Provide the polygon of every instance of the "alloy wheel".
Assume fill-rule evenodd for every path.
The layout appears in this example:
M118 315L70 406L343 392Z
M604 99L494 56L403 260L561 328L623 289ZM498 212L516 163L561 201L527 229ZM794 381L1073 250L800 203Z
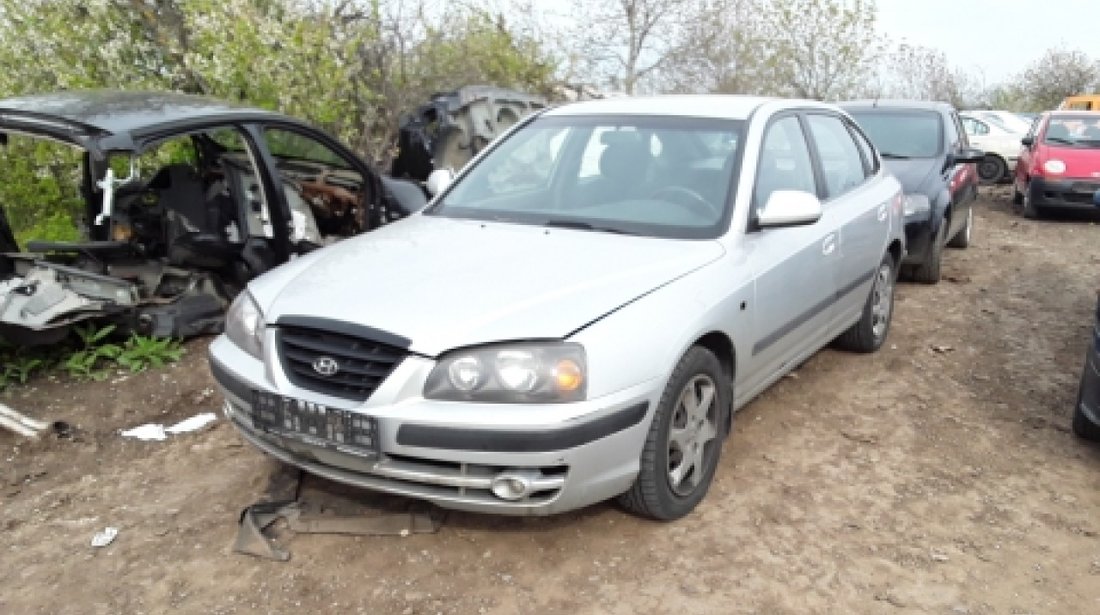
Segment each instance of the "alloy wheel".
M697 488L706 474L707 468L719 443L717 439L718 432L717 425L718 410L717 385L708 375L698 374L683 387L677 401L669 424L667 448L668 456L668 479L671 490L678 496L688 496Z

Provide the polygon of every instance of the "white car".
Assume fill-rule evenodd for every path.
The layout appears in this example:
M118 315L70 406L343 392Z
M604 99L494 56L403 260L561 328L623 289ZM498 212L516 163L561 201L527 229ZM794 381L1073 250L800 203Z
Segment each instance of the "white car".
M991 112L962 112L960 118L972 146L985 151L987 156L978 164L978 174L982 182L991 184L1006 180L1012 177L1021 147L1020 141L1026 132L1020 133L1006 129L1006 122L978 116L978 114ZM1027 124L1021 120L1020 124Z
M253 281L229 309L226 330L210 347L210 366L225 398L224 411L246 440L270 455L313 473L364 488L425 499L446 508L532 516L566 511L617 496L625 509L664 521L684 516L700 502L712 481L734 411L829 342L866 353L880 348L889 332L897 268L904 251L902 189L849 116L835 106L810 101L708 96L609 99L569 104L527 117L474 158L452 183L444 170L428 178L438 193L426 210L375 231L316 251Z

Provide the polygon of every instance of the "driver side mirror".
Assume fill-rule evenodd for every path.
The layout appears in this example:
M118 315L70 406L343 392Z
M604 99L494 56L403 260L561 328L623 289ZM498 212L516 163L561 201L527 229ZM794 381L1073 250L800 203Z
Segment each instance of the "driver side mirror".
M1021 144L1026 147L1031 147L1034 143L1034 136L1026 136L1021 139Z
M425 183L425 188L432 197L436 196L446 189L452 182L454 178L454 173L448 168L434 169L429 175Z
M954 158L956 163L977 163L982 161L985 157L985 153L983 150L975 148L966 147L960 149L959 153Z
M796 226L812 224L818 221L822 215L822 205L818 197L810 193L796 190L776 190L771 193L763 207L757 210L757 223L760 228Z

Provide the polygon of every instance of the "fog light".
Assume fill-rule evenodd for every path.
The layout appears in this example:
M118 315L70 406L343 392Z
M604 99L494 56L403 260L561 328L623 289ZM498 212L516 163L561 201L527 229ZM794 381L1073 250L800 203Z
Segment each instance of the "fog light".
M513 501L521 499L527 496L531 490L532 478L527 472L504 472L493 479L490 484L490 488L493 494L502 499Z

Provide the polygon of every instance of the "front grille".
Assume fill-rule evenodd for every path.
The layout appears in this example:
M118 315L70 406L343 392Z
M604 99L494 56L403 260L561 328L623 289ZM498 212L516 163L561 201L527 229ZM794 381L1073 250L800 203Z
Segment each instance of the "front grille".
M280 324L277 333L278 351L286 374L291 382L302 388L337 397L359 401L366 400L408 353L403 348L361 337L312 327L288 326ZM330 375L322 375L314 366L318 359L334 359L338 371Z

